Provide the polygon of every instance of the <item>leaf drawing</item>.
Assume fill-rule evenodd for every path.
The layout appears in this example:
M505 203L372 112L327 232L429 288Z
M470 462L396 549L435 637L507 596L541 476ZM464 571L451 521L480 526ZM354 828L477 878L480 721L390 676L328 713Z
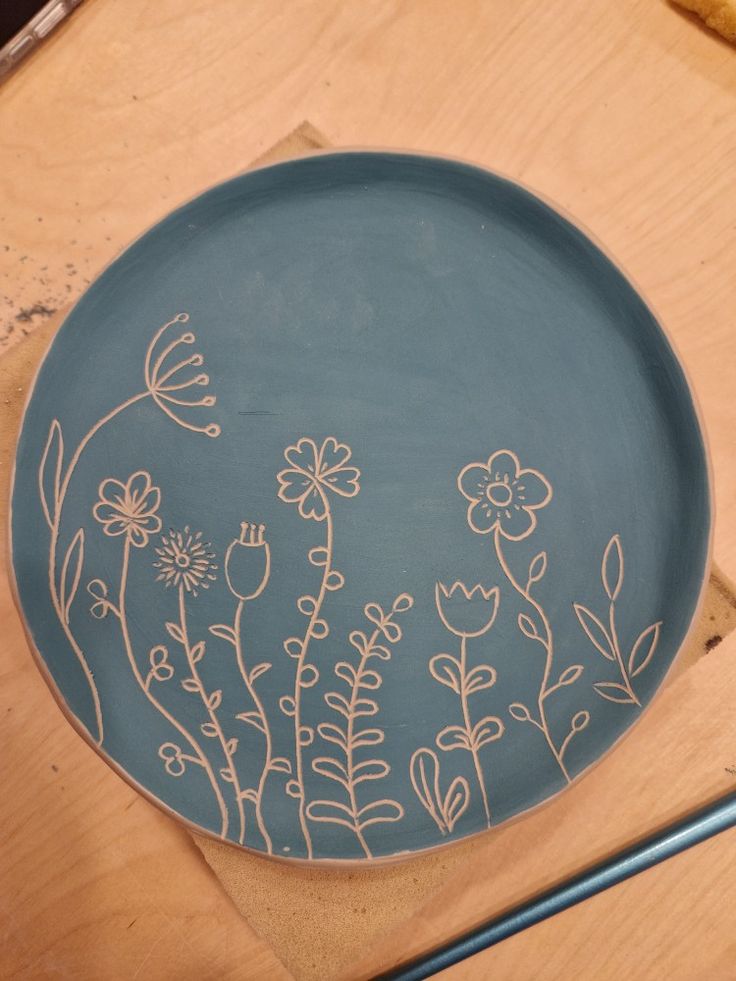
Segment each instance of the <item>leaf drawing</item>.
M430 672L436 681L459 694L461 685L459 661L454 657L448 654L439 654L432 657L429 663Z
M527 591L534 584L540 581L545 575L547 567L547 553L544 550L536 555L530 564L528 573L527 584Z
M628 668L631 678L635 677L647 667L656 649L659 639L662 624L660 620L647 628L639 635L633 646L628 659Z
M410 763L410 776L413 788L419 800L432 818L443 836L453 831L456 823L466 810L470 801L469 785L465 778L458 776L451 783L444 796L440 786L440 764L438 756L432 749L420 748L413 753Z
M471 741L471 737L465 728L459 725L451 725L444 728L437 734L436 739L437 747L447 752L457 749L472 751L473 747Z
M618 683L610 682L598 682L593 684L593 688L600 696L609 701L621 704L635 704L634 700L626 686Z
M65 622L69 624L70 609L77 592L81 576L84 558L84 546L85 538L83 529L79 528L68 548L63 562L60 583L60 601Z
M209 631L215 636L228 642L235 645L236 641L235 635L232 627L224 624L214 624L209 627Z
M60 422L53 418L49 431L39 467L39 493L43 512L49 528L53 529L57 519L57 513L59 504L64 447L63 437Z
M605 550L602 563L601 577L604 588L610 601L615 602L618 597L623 583L624 573L623 553L620 538L617 533L610 540Z
M615 661L615 654L612 649L613 645L606 629L598 617L581 604L573 604L576 615L581 626L591 642L607 660Z

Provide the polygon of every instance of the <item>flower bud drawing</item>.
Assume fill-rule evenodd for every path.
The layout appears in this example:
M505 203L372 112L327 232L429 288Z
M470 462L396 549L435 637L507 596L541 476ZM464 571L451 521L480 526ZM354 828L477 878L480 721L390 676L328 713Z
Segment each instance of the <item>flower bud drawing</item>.
M246 522L241 522L240 536L230 544L226 552L225 567L225 577L231 593L240 600L252 600L258 597L267 585L270 574L270 549L265 537L265 525Z
M449 631L457 636L467 638L480 636L488 631L494 622L497 612L499 600L499 587L486 589L479 584L469 588L459 580L448 587L437 581L435 593L437 610L442 621Z

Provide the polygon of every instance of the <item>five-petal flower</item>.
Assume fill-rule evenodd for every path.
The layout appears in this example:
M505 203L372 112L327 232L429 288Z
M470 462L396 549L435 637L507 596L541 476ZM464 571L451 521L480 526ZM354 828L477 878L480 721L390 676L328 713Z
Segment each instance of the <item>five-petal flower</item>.
M528 536L536 526L536 511L548 503L552 495L552 488L544 476L535 469L521 467L517 455L510 450L500 450L491 455L487 463L477 462L470 463L461 470L457 481L459 490L468 501L467 520L472 530L479 534L489 534L497 529L507 539L518 541Z
M145 471L137 471L124 483L111 477L101 482L98 492L99 498L93 509L94 518L102 524L104 533L109 536L126 535L132 545L139 548L144 547L148 542L149 536L160 531L162 526L161 518L157 514L160 503L160 489L152 484L150 474Z

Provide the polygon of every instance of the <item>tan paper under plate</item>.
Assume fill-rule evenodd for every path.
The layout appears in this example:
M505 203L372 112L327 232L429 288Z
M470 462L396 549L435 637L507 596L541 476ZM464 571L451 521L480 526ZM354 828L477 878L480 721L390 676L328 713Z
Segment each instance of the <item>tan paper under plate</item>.
M399 928L411 915L437 897L444 888L449 893L468 879L469 869L492 868L494 848L503 840L506 855L523 846L532 828L535 841L554 842L556 829L576 801L582 801L583 813L573 812L580 828L586 825L587 788L606 767L612 782L621 777L615 762L638 740L642 747L636 775L627 770L620 789L623 800L640 782L657 801L657 768L642 748L657 723L658 752L680 752L678 732L687 730L687 746L709 742L716 758L712 770L706 770L700 758L688 777L690 793L700 795L684 804L695 807L709 795L725 790L735 781L717 757L721 749L713 735L714 692L703 683L688 684L697 672L691 669L736 626L736 594L725 576L714 566L699 625L668 681L666 692L621 749L597 768L593 775L548 806L506 828L425 856L365 870L310 869L262 858L196 835L195 841L242 915L270 944L298 981L324 981L342 976L365 977L387 963L380 953L379 938L398 928L402 944L409 943ZM41 326L0 360L0 466L2 473L2 500L6 502L17 431L28 388L43 353L66 311ZM600 855L623 847L631 838L631 832L613 823L606 831L603 851L598 841L568 833L565 848L540 847L530 868L521 874L511 896L506 885L495 904L492 874L488 882L488 910L499 910L509 899L519 900L580 865L588 845ZM305 123L254 162L266 163L329 146L323 136ZM665 806L650 813L653 822L671 816ZM687 697L666 699L676 691ZM615 797L616 783L608 784Z

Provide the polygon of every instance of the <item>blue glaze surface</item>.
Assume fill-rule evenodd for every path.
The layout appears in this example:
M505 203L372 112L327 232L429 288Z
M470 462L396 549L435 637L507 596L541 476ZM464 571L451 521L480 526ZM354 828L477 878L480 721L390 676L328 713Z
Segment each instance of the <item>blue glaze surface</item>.
M22 609L37 648L69 710L108 757L149 793L197 826L250 847L285 857L365 858L431 847L502 822L560 791L622 736L657 690L690 625L705 574L711 518L704 442L682 370L652 314L619 270L579 229L520 186L470 165L415 154L330 153L255 171L210 190L148 231L99 278L65 321L40 370L19 441L13 497L13 562Z

